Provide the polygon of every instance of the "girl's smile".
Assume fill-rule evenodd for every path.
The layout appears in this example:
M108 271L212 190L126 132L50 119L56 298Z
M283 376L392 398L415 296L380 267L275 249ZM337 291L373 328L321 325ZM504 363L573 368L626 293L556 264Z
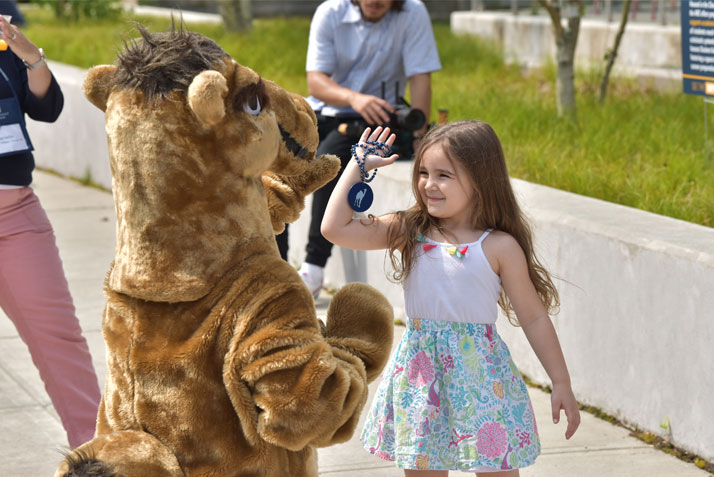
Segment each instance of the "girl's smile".
M469 224L474 210L474 187L466 180L466 175L459 164L451 161L440 144L435 144L423 153L420 165L419 173L418 190L422 200L426 206L429 214L439 219L444 227L447 223L460 224Z

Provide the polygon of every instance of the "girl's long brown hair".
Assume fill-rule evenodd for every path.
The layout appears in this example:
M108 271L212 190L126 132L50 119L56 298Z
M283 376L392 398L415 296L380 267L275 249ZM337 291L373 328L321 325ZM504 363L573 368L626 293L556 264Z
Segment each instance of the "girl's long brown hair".
M437 144L442 146L450 161L461 165L475 189L475 201L472 227L476 230L484 230L490 228L508 233L515 238L524 252L531 281L549 313L556 313L559 306L559 296L549 273L541 264L534 253L531 229L516 200L510 181L501 144L494 130L487 123L479 121L461 121L447 124L430 130L424 137L415 157L412 181L413 194L417 203L408 210L397 212L399 219L393 223L388 232L388 254L395 271L392 276L396 281L404 281L412 270L418 245L417 236L435 229L448 236L448 232L442 229L437 219L429 215L419 193L420 164L424 153L427 149ZM513 325L518 324L507 296L502 289L499 304Z

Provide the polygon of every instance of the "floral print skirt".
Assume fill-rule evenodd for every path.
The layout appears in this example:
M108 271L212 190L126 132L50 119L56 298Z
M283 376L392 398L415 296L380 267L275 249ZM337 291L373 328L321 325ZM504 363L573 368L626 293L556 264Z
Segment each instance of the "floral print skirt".
M495 325L415 319L409 319L402 338L386 367L361 435L362 445L371 453L385 460L394 461L399 468L425 470L498 471L524 467L533 464L541 449L534 414L524 381L512 360L508 349L497 333Z

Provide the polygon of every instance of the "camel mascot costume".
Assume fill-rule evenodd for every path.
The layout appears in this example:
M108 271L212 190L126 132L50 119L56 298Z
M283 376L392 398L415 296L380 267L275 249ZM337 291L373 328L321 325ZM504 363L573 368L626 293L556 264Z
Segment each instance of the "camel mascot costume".
M55 476L200 477L262 476L299 477L317 475L316 448L350 439L368 394L367 383L378 376L386 362L392 341L392 308L384 297L366 284L349 284L333 297L324 326L316 317L314 300L293 267L281 259L273 235L298 216L307 195L336 175L340 162L333 156L314 157L318 141L315 115L302 97L289 93L234 60L212 40L182 28L153 35L140 26L141 38L127 45L114 65L93 67L83 83L86 97L105 113L117 220L116 255L105 282L107 300L103 320L108 372L94 439L74 450L61 464Z

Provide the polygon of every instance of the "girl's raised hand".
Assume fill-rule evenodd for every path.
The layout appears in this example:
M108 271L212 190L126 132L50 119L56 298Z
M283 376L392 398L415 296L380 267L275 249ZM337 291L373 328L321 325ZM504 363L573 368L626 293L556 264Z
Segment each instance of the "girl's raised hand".
M395 134L390 134L390 128L383 128L379 126L372 131L368 126L360 137L359 143L355 148L355 152L358 156L358 160L364 159L364 166L366 171L392 164L398 157L397 153L386 157L386 152L378 147L375 150L373 154L366 154L366 149L360 146L366 145L370 142L376 142L388 146L390 149L396 138Z

